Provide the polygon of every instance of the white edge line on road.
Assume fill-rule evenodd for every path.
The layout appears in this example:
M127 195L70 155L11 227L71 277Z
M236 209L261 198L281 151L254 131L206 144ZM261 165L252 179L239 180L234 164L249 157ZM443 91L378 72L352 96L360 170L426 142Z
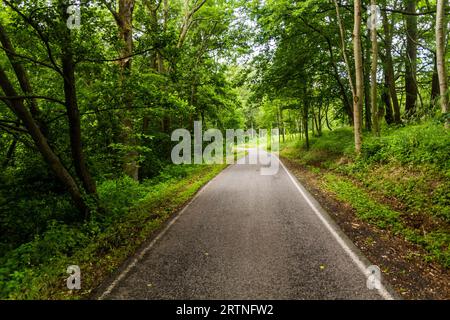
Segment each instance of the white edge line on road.
M98 300L102 300L106 298L114 289L127 275L136 265L153 246L157 243L160 238L164 236L171 227L203 191L218 177L231 166L224 168L224 169L212 179L206 183L188 203L184 206L182 210L178 212L166 226L147 246L138 253L135 257L126 267L112 282L102 294L98 298Z
M353 250L349 247L345 241L338 233L335 229L325 218L319 210L311 201L309 197L303 190L299 185L299 183L292 175L280 159L277 157L281 165L297 189L303 197L314 212L340 245L365 276L367 276L366 271L367 267L364 263ZM394 300L394 298L385 287L382 283L379 290L378 288L378 292L385 300Z

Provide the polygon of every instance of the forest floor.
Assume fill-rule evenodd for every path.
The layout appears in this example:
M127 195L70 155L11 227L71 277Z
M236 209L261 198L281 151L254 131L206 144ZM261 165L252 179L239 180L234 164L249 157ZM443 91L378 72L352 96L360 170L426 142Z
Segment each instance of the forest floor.
M351 144L351 132L338 132L329 132L319 139L313 138L311 150L306 151L298 141L289 141L284 144L280 154L284 163L299 180L316 198L335 220L342 229L369 260L380 268L390 284L404 299L450 299L450 284L449 245L450 231L448 217L434 213L447 206L449 197L447 172L435 166L426 164L421 170L435 172L429 179L420 175L419 170L412 170L407 163L401 164L390 157L385 157L384 161L367 161L364 155L359 159L348 157L345 152L346 144ZM417 134L408 132L408 137ZM425 147L420 150L415 153L423 152ZM435 201L423 201L430 198ZM390 135L401 135L395 132ZM444 191L439 195L442 186ZM421 130L416 130L419 135Z

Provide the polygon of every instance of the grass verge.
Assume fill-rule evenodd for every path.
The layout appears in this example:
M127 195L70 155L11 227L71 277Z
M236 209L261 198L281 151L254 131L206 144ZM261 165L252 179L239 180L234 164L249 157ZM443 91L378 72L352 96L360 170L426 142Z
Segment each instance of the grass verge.
M139 183L125 177L114 181L106 181L98 186L99 195L107 213L93 215L89 222L75 226L70 226L54 220L47 231L34 239L9 252L0 259L0 299L78 299L86 297L127 258L137 250L139 246L175 212L194 196L200 188L224 169L227 165L186 165L184 166L169 166L158 177ZM69 265L79 265L82 275L82 289L70 291L66 287L67 275L66 270Z
M330 193L338 200L352 207L359 218L378 228L388 230L412 243L420 245L426 252L425 260L437 262L446 268L450 268L450 135L439 124L427 123L426 124L383 130L382 138L376 138L369 135L365 135L363 153L357 157L353 154L353 136L350 128L345 128L326 133L320 138L311 138L311 150L304 149L301 141L288 141L282 148L281 155L300 164L314 174L321 188Z

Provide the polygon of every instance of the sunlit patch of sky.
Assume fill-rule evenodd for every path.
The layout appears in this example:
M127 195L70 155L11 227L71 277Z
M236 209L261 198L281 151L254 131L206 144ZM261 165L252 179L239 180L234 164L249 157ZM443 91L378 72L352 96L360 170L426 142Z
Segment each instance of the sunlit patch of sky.
M257 22L253 18L249 16L248 11L241 7L235 9L233 13L233 21L230 26L230 28L241 29L246 29L244 30L249 31L252 36L248 41L249 49L247 52L240 55L236 57L235 63L240 66L244 66L254 59L256 57L262 53L268 50L273 52L277 48L275 39L271 39L266 43L262 44L258 43L254 37L261 32L261 30ZM226 57L219 57L218 62L226 64L230 62Z

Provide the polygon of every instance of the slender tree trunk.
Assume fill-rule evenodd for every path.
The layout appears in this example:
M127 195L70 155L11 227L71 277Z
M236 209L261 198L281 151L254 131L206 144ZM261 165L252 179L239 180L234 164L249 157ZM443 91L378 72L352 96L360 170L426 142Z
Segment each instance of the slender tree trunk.
M389 84L386 73L385 72L384 78L385 78L383 90L382 95L382 99L384 103L385 107L385 111L384 113L385 119L387 124L390 125L394 123L394 115L392 106L391 101Z
M341 99L344 105L345 111L348 117L350 125L351 124L353 124L353 113L352 106L349 101L347 94L347 92L341 79L340 75L334 56L333 50L330 39L327 37L325 37L327 41L330 56L330 60L334 71L333 75L339 87L339 88L341 95Z
M122 86L126 84L131 75L132 58L133 50L133 15L135 4L135 0L119 0L119 9L116 20L118 23L119 31L119 35L122 42L122 48L120 64L120 69L122 81ZM139 168L138 161L139 155L136 150L131 150L126 152L124 159L123 169L126 174L135 180L138 180L139 176ZM135 148L137 144L136 138L134 136L134 127L131 115L125 115L122 120L123 131L122 134L122 140L125 145L131 149ZM125 92L124 99L124 104L130 114L133 109L133 100L130 92ZM127 87L125 90L128 91Z
M445 9L447 5L447 0L437 0L436 32L437 63L437 67L438 71L440 92L441 98L441 103L442 113L445 114L449 113L448 106L449 102L448 93L448 83L446 67L445 60L445 48L446 38L445 27L446 23L445 14ZM449 129L449 122L448 117L446 117L445 126Z
M339 29L340 39L340 46L342 55L345 63L346 69L348 76L349 83L353 98L353 100L355 100L356 92L354 83L352 78L352 74L346 48L345 30L344 27L340 14L339 4L337 0L334 0L334 1ZM361 46L359 46L359 51L361 51ZM361 24L361 22L359 19L359 24ZM355 2L355 6L356 8L356 4ZM357 32L360 33L360 31ZM360 2L359 5L360 7ZM356 23L356 18L355 21ZM359 42L360 44L360 39ZM353 116L354 118L354 113Z
M119 64L121 80L120 84L124 92L122 105L123 105L125 115L122 115L122 127L120 139L128 149L123 159L123 169L126 174L135 180L139 179L139 167L138 162L139 154L135 149L137 145L137 141L134 135L134 125L133 120L130 114L133 110L133 105L132 93L126 88L127 80L131 77L131 72L133 48L133 15L135 4L135 0L119 0L119 8L117 12L110 4L107 7L115 19L118 29L119 37L122 46L121 53L121 58Z
M385 73L385 77L389 92L389 96L392 101L392 107L389 109L394 111L390 113L393 114L393 121L398 124L402 123L401 122L400 105L398 100L396 88L395 83L395 76L393 64L392 51L392 34L389 20L387 14L384 10L382 13L383 21L383 26L385 37L385 57L384 61ZM388 104L391 106L391 103ZM386 111L386 115L388 114Z
M88 170L82 145L81 124L76 92L75 77L75 67L73 59L72 46L70 36L70 30L65 28L63 36L64 40L62 50L62 67L64 79L64 86L65 102L69 126L70 142L73 162L77 175L82 183L84 188L88 194L96 195L96 185ZM67 21L66 7L64 7L63 16L63 21Z
M371 73L371 65L370 60L371 48L369 45L363 46L367 49L363 50L363 68L364 90L364 111L365 129L370 132L372 129L372 112L370 92L371 88L371 83L370 79ZM369 41L371 37L370 30L367 30Z
M371 16L372 20L370 33L371 37L371 52L372 56L371 71L371 94L372 122L372 126L373 132L376 136L380 136L379 115L377 97L377 79L378 57L378 50L377 27L377 23L376 19L378 19L376 10L375 9L377 4L376 0L371 0L372 11Z
M18 138L14 137L8 149L4 160L2 164L2 168L4 169L8 167L10 165L14 165L14 152L15 152L18 140Z
M177 45L177 48L180 49L183 45L186 39L189 30L192 25L193 19L194 14L201 9L204 4L205 4L207 0L198 0L200 1L193 6L192 10L189 6L189 0L184 0L184 16L182 25Z
M361 46L361 19L362 13L361 4L361 0L354 0L354 22L353 41L355 65L355 83L354 110L354 130L355 146L355 150L358 154L361 152L362 142L362 132L361 128L362 116L361 112L362 108L363 98L364 93L363 72L363 68Z
M328 102L326 108L325 112L326 122L327 128L331 131L333 131L330 125L329 120L328 112L329 110L329 104Z
M416 78L417 74L417 34L418 36L417 27L417 15L407 15L406 19L407 53L406 69L405 82L406 100L405 111L407 117L411 117L415 115L417 106L416 107L418 91ZM406 11L410 13L416 13L416 8L417 0L407 0L407 4Z
M282 132L282 138L283 144L285 141L285 128L283 116L283 112L282 107L279 107L278 109L280 122L281 126L280 129Z
M25 95L32 95L32 90L29 78L27 73L25 69L18 59L16 55L17 54L2 24L0 22L0 41L11 64L15 73L21 89ZM36 120L44 135L47 135L47 128L45 124L41 119L41 116L37 101L36 99L27 99L27 104L32 115Z
M434 61L434 65L432 78L431 91L431 96L430 106L433 106L440 94L439 75L438 76L437 64L437 60L436 55L435 53Z
M308 151L310 147L309 138L309 129L308 125L309 117L309 103L308 90L306 86L305 86L303 90L304 91L303 108L303 128L305 139L305 146Z
M322 137L322 121L323 117L322 112L322 100L321 100L318 110L318 119L317 123L318 127L317 129L320 137L321 135Z
M361 0L354 0L354 30L352 35L355 64L355 77L356 79L355 84L352 79L352 75L349 60L346 53L345 36L345 32L343 23L340 14L339 4L337 0L334 0L340 34L340 39L341 49L348 75L349 84L352 92L353 100L353 120L354 128L355 150L358 155L361 151L362 143L362 108L364 91L363 74L363 70L361 40L361 20L362 16L361 7Z
M37 148L57 178L68 191L75 205L83 216L85 218L88 213L88 208L77 185L75 180L64 166L59 158L52 149L49 144L30 112L23 104L22 100L14 99L7 103L7 105L16 116L20 119L35 143ZM0 86L5 94L5 95L13 97L18 96L16 92L3 69L0 66Z

